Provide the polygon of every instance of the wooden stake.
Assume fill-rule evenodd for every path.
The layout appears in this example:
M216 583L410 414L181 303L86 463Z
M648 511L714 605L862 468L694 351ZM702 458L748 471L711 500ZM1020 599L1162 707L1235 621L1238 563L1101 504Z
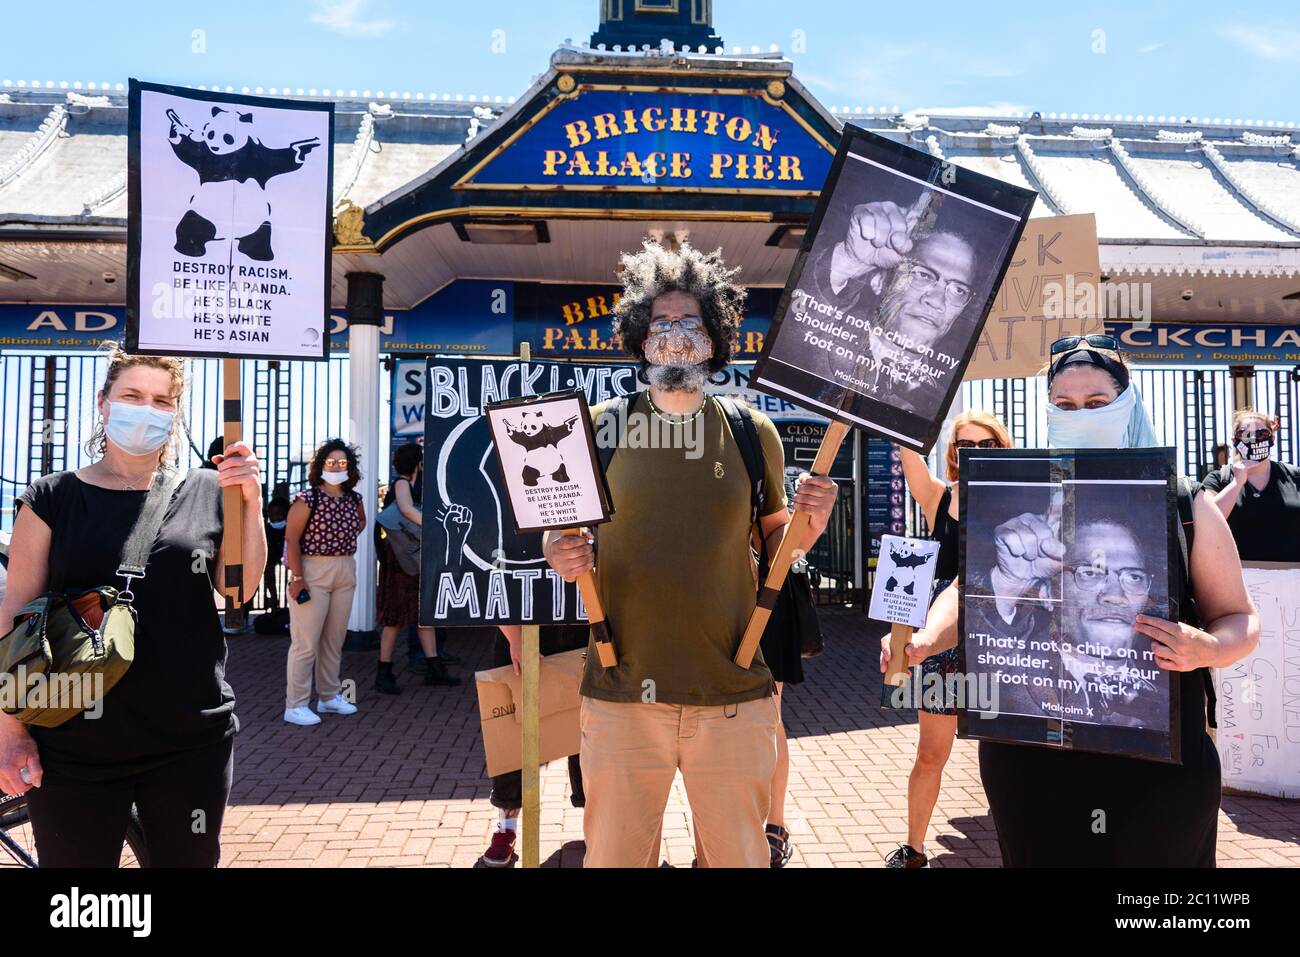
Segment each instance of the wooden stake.
M899 687L906 683L907 677L910 671L906 649L907 644L911 641L914 631L911 625L897 623L891 623L891 656L884 679L885 684L895 687Z
M225 596L227 613L237 612L243 605L242 584L243 579L242 560L243 498L239 486L228 486L223 491L224 532L223 537L223 553L225 576L222 592ZM223 440L226 448L242 439L242 362L237 359L222 359L223 375Z
M770 565L767 577L734 659L741 668L749 668L793 560L794 542L803 539L812 517L806 512L796 509L787 525L780 545ZM845 423L832 420L826 431L810 471L811 475L826 476L850 427Z
M522 777L522 847L521 860L523 868L536 868L540 866L539 838L540 834L540 716L539 710L540 688L540 625L523 625L522 630L521 686L522 698L520 704L522 719L521 773Z
M608 624L605 618L596 583L594 571L588 571L581 576L577 582L596 647L600 664L607 668L616 666L618 661ZM562 534L566 536L579 536L583 534L581 529L565 529Z

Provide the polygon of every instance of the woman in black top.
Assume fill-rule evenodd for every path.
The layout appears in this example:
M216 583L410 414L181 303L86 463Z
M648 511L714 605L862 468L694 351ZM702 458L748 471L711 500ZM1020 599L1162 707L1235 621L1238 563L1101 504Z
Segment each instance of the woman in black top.
M1233 422L1233 444L1236 460L1207 475L1202 484L1205 494L1227 519L1242 560L1300 563L1300 468L1271 458L1279 423L1262 413L1247 409L1236 412Z
M1138 615L1135 631L1149 639L1159 667L1180 674L1182 764L1168 764L1119 756L983 741L979 748L981 776L1006 866L1098 866L1213 867L1215 858L1221 774L1217 751L1206 730L1205 668L1227 667L1250 652L1258 642L1259 620L1243 584L1239 561L1225 520L1202 495L1192 505L1192 545L1188 569L1175 551L1170 560L1177 563L1175 598L1186 616L1197 609L1204 626ZM1054 344L1049 372L1048 445L1055 448L1127 448L1154 445L1153 432L1111 336L1089 336L1085 341L1074 337ZM957 644L958 592L951 586L934 602L924 627L908 647L909 660L916 662ZM1038 523L1044 531L1017 537L1015 554L1021 562L1059 563L1062 546L1047 523ZM882 642L882 668L889 661L888 641Z
M925 868L929 866L924 843L941 786L943 771L949 758L957 727L956 706L947 677L957 672L958 656L955 648L927 658L922 664L920 706L918 710L919 741L908 785L908 839L887 858L887 868ZM923 514L932 539L941 542L931 597L939 595L957 576L959 556L959 505L951 484L958 480L958 449L965 447L1010 448L1010 433L997 417L987 412L971 410L955 416L949 428L945 464L946 482L931 473L924 459L913 450L900 448L900 457L909 492ZM942 687L942 700L935 700L926 688Z
M236 442L217 458L217 470L189 470L173 495L143 577L133 583L137 614L134 664L93 708L57 727L28 727L0 712L0 790L27 793L39 860L43 866L116 867L133 803L138 810L153 866L216 866L219 856L219 836L232 773L232 738L238 728L231 689L224 679L226 648L214 601L214 584L224 579L222 486L239 486L243 496L243 586L247 594L256 589L265 559L258 462L246 445ZM119 584L116 572L124 543L144 504L146 493L172 456L184 383L183 364L175 358L132 356L114 350L98 400L101 424L87 446L102 457L86 468L42 477L21 494L12 539L8 588L0 614L0 635L9 632L16 613L41 593Z

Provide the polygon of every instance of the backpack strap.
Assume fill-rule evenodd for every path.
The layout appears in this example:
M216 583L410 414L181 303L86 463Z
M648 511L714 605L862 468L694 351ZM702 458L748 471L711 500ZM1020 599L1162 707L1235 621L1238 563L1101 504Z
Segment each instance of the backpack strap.
M607 474L610 463L623 437L628 414L640 397L639 391L631 396L619 396L609 400L596 425L596 432L602 432L609 419L613 418L616 430L616 441L607 445L598 445L598 455L602 472Z
M764 476L765 472L762 446L755 424L748 408L729 396L714 396L724 413L745 465L751 487L751 525L756 524L765 502Z
M310 497L308 517L303 527L303 531L299 541L299 547L302 548L302 543L309 529L317 509L321 492L319 488L313 487L310 491Z

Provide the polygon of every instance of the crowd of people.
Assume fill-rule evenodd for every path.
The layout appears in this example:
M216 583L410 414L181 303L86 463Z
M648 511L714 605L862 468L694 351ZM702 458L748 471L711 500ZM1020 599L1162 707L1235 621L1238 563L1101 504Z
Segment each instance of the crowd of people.
M794 852L783 814L789 759L781 713L781 689L803 679L798 616L776 614L750 667L732 661L755 604L761 557L776 553L795 507L812 518L795 547L807 552L825 531L838 495L833 480L804 474L788 496L781 440L771 420L755 410L735 409L705 391L710 377L728 366L745 296L719 255L651 244L625 257L614 328L646 388L620 410L703 436L705 455L690 457L669 446L621 446L605 473L618 511L610 522L577 537L547 533L542 549L551 568L567 582L595 569L605 613L616 625L618 666L602 668L585 628L544 627L543 655L588 646L581 691L580 752L569 759L572 804L583 809L587 867L658 867L664 810L675 775L682 775L693 818L700 867L782 867ZM261 465L244 442L214 451L211 469L188 472L170 502L144 577L134 582L136 661L107 698L99 721L83 714L55 728L30 727L0 713L0 791L30 794L31 818L42 863L113 867L134 805L156 865L214 866L233 772L234 696L224 677L227 650L212 592L224 579L222 489L238 488L243 499L243 588L250 595L265 577L273 601L276 561L286 566L289 625L284 721L302 726L358 711L345 692L339 665L356 583L356 545L371 523L356 487L362 473L353 447L333 439L315 451L302 492L263 504ZM1233 421L1233 460L1184 489L1187 561L1176 555L1180 621L1138 618L1161 668L1178 675L1182 706L1182 764L981 742L980 771L1006 865L1214 865L1220 771L1207 723L1206 670L1237 662L1258 642L1258 620L1241 579L1241 558L1296 562L1300 538L1300 469L1272 458L1277 422L1247 409ZM19 500L0 634L8 633L24 606L48 590L76 591L115 580L121 551L153 489L169 475L179 434L184 368L179 360L113 352L100 394L94 465L35 481ZM1105 335L1058 341L1047 371L1049 447L1120 450L1158 444L1117 343ZM929 617L906 650L910 664L944 676L957 670L959 449L1011 447L1006 425L984 411L967 411L950 421L942 478L915 453L902 451L905 481L941 551ZM380 543L376 694L400 693L393 663L402 630L416 631L425 685L456 685L434 628L419 627L419 576L404 568L395 535ZM955 700L922 707L918 748L908 783L907 831L887 867L928 867L926 840L956 731ZM383 507L418 528L421 522L421 450L396 447ZM501 815L483 864L512 864L522 788L518 771L493 777L490 799ZM1005 559L1060 564L1059 543L1020 536ZM520 629L501 627L493 663L520 666ZM744 436L753 426L762 481L750 483ZM1091 826L1095 809L1105 807L1111 824L1100 837ZM204 829L190 827L196 808L206 816ZM613 411L610 403L592 408L596 421Z

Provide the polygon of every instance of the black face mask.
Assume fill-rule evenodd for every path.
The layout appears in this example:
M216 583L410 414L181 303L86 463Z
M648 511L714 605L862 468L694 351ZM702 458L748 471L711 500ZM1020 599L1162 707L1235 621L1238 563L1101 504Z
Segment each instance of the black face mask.
M1243 460L1254 462L1266 461L1270 456L1274 438L1272 431L1257 431L1248 433L1239 433L1236 437L1236 449Z

